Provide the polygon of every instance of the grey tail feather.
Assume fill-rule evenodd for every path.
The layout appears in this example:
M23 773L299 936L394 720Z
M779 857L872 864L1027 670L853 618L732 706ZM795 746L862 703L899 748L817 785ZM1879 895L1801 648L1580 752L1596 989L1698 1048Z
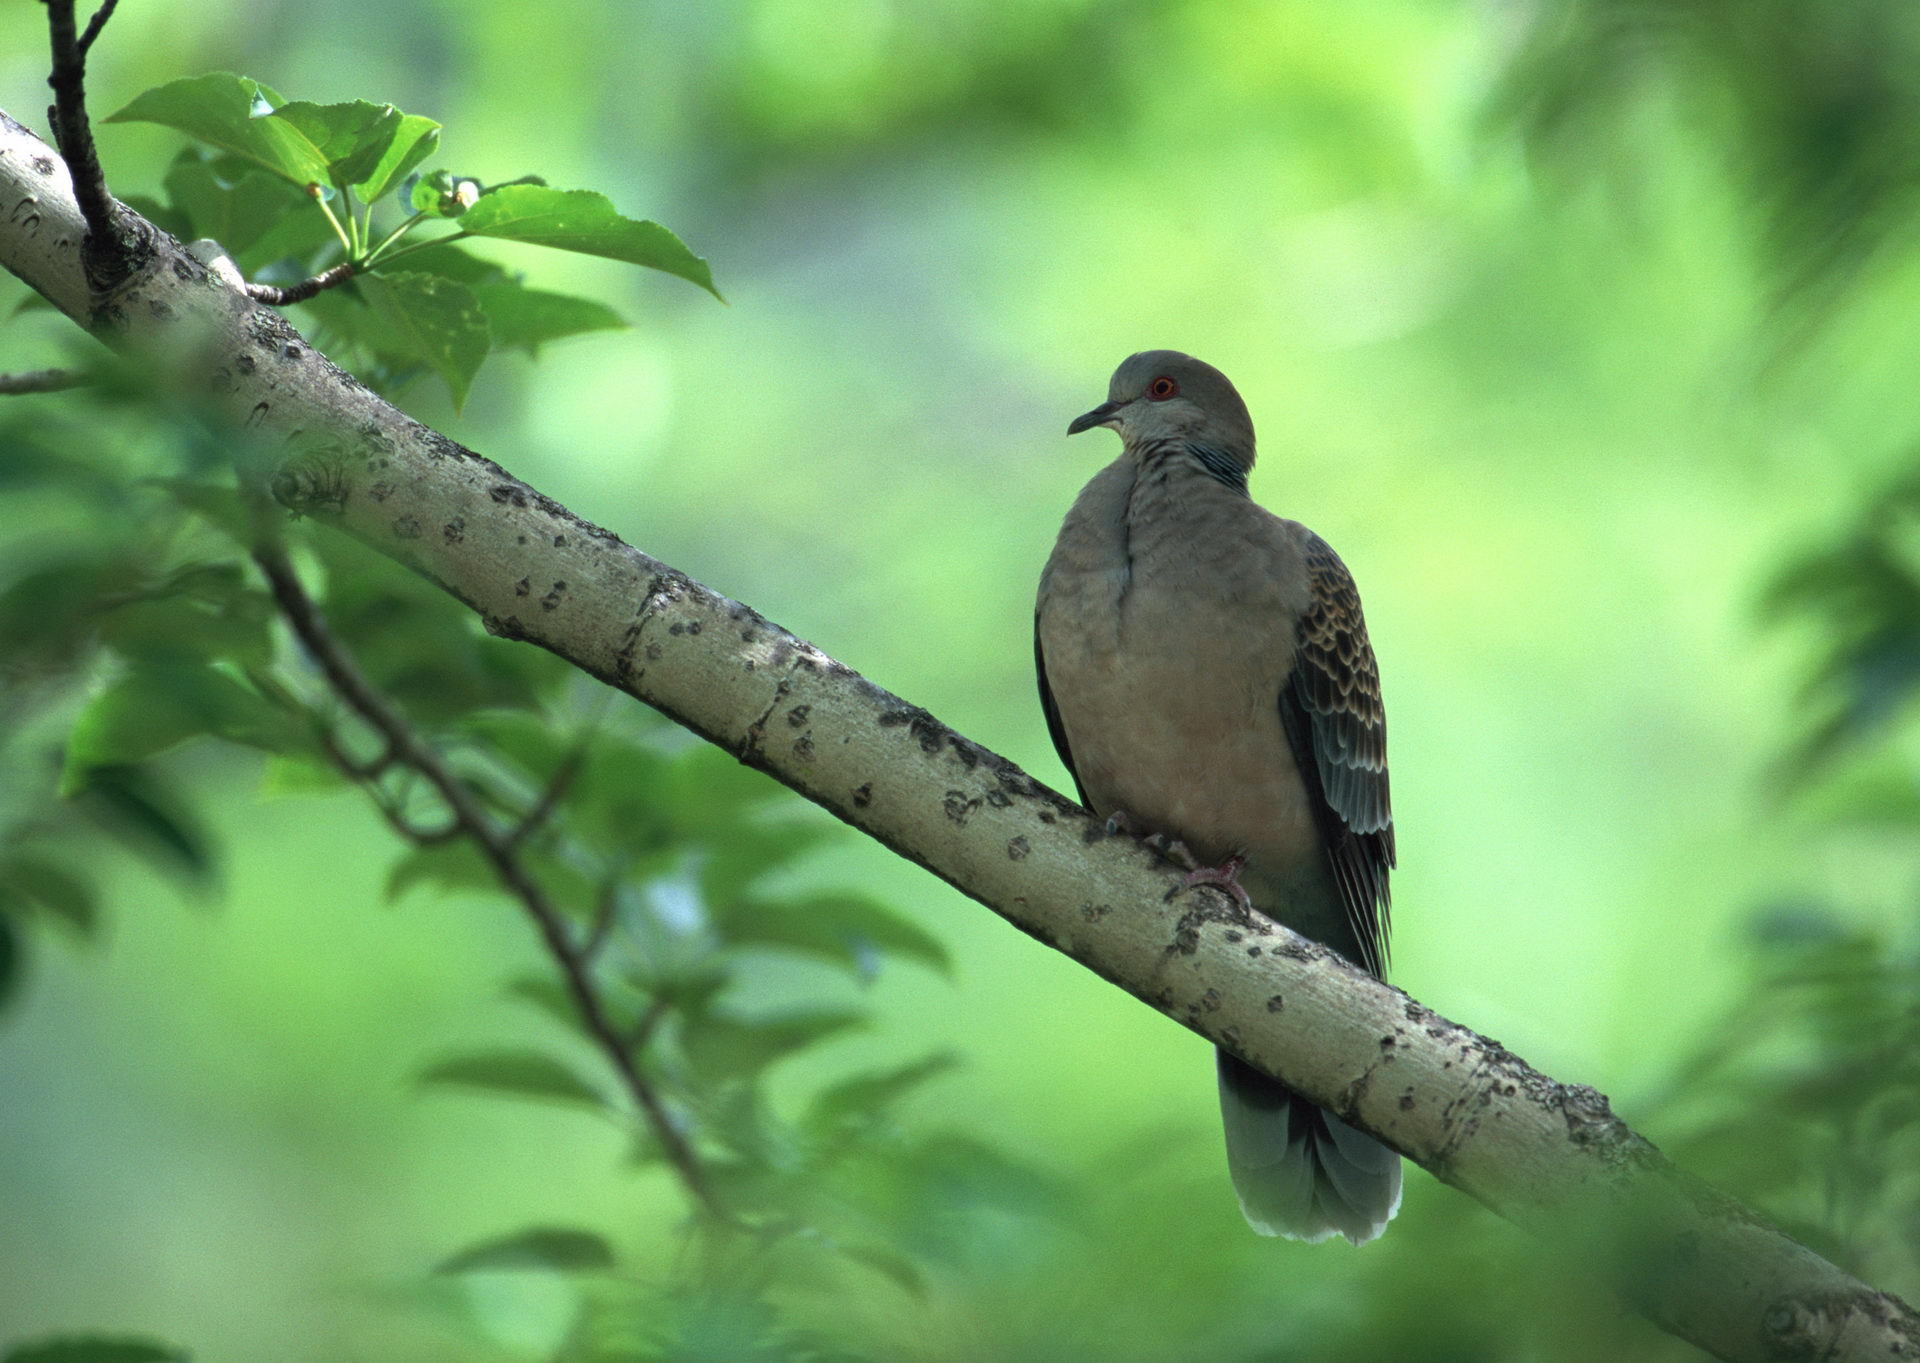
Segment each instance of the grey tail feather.
M1399 1155L1224 1051L1218 1051L1219 1086L1230 1173L1244 1216L1258 1233L1308 1241L1322 1241L1338 1234L1357 1245L1378 1237L1399 1208L1403 1188Z

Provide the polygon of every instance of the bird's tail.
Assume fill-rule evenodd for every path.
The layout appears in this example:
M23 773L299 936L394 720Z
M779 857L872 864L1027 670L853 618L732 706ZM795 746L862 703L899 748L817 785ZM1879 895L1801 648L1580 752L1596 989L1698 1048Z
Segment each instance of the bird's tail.
M1218 1054L1220 1094L1230 1173L1244 1216L1257 1233L1316 1242L1340 1234L1356 1245L1378 1237L1399 1208L1402 1193L1401 1160L1396 1153L1222 1050Z

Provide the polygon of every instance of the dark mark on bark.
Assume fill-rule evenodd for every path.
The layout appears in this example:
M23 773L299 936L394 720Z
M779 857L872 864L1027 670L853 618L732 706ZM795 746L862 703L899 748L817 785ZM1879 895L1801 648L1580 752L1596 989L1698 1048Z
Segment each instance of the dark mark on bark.
M946 816L958 825L964 827L972 815L981 805L982 801L977 798L969 799L963 791L950 790L946 793L943 805Z
M863 809L871 804L873 787L871 781L863 784L854 790L851 800L852 806Z
M1031 847L1028 839L1023 836L1017 836L1009 840L1007 847L1007 854L1010 860L1018 861L1026 858L1031 853Z
M464 536L464 518L457 517L443 526L443 534L446 541L449 545L462 543Z
M811 706L807 704L800 704L789 710L786 717L788 723L791 727L798 728L803 726L807 723L811 710Z
M567 591L567 585L565 581L555 581L548 593L540 600L543 610L551 612L558 608Z
M1268 997L1266 1001L1266 1010L1270 1013L1278 1013L1284 1010L1284 1000L1282 995L1276 994Z
M524 576L515 585L515 595L518 597L525 597L530 595L530 578Z
M793 753L796 759L803 762L811 762L815 754L815 748L810 736L802 735L793 744Z
M408 515L396 519L392 525L392 532L397 538L410 540L419 538L421 534L421 526L415 517Z

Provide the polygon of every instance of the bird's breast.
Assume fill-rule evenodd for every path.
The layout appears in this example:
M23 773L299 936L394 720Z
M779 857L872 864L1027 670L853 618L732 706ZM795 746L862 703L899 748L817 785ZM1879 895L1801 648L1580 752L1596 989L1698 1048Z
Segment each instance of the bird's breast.
M1279 702L1293 655L1292 617L1272 586L1277 578L1262 556L1270 550L1228 525L1210 536L1164 535L1165 521L1110 544L1108 554L1057 554L1048 571L1038 623L1049 681L1079 779L1099 814L1124 810L1138 826L1178 837L1203 861L1216 863L1237 852L1269 866L1321 860L1316 826L1280 720Z

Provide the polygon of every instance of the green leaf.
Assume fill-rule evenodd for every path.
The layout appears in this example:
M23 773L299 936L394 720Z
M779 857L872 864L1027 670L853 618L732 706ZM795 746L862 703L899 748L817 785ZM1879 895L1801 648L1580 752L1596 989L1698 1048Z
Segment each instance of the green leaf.
M373 203L402 181L407 175L438 147L442 126L434 120L417 115L401 114L391 139L384 151L362 178L354 182L355 191L364 203Z
M188 1363L189 1356L181 1351L149 1340L71 1337L15 1346L6 1353L0 1363Z
M323 105L297 100L274 110L271 117L292 124L316 149L326 164L326 181L341 189L354 185L373 173L393 141L403 115L391 105L377 105L364 101Z
M127 658L149 663L188 665L226 659L251 667L264 667L271 661L273 646L269 627L275 612L265 592L251 586L237 562L188 564L98 616L100 639Z
M428 1068L419 1077L421 1083L478 1089L526 1098L585 1106L600 1112L609 1106L604 1094L558 1061L538 1052L502 1050L448 1058Z
M791 898L753 898L735 902L719 914L723 933L733 944L779 948L819 956L871 976L879 953L915 961L945 975L951 972L951 959L942 941L877 899L855 893L826 892Z
M490 326L493 345L502 348L517 348L537 357L540 345L569 336L600 330L624 329L630 325L611 308L595 300L564 294L529 289L515 282L503 281L479 285L474 292Z
M835 1036L867 1027L870 1020L863 1011L848 1009L802 1009L758 1019L730 1018L713 1014L686 1028L681 1041L690 1063L711 1079L744 1078L758 1073L781 1060Z
M282 178L259 171L250 164L233 157L209 159L197 149L187 148L173 161L164 182L172 207L191 222L189 236L213 238L238 260L261 264L288 255L306 255L334 236L323 216L304 193Z
M435 1273L511 1270L541 1270L559 1272L597 1272L612 1269L616 1258L607 1240L596 1233L569 1228L535 1227L462 1250L435 1267Z
M165 871L199 882L209 879L214 869L213 848L193 811L157 775L139 766L124 765L95 768L88 775L88 786L74 798L76 805L132 850L148 857Z
M62 921L80 938L92 938L98 928L98 906L93 886L60 864L29 854L17 854L0 861L0 895L8 895Z
M595 191L558 189L529 185L508 185L487 192L459 218L461 230L471 234L528 243L619 260L660 270L687 279L719 297L707 262L694 254L669 230L655 222L627 218L619 213L607 197Z
M480 259L455 246L436 243L409 250L405 262L408 271L437 275L471 286L497 281L506 278L506 271L496 263Z
M85 788L93 768L136 763L194 737L208 735L272 751L299 743L304 736L293 720L256 693L211 666L154 664L138 665L91 700L80 713L70 734L60 788L63 797Z
M239 545L250 548L254 542L255 530L253 516L234 486L176 477L155 477L143 481L148 485L159 489L175 501L223 531Z
M828 1137L872 1121L920 1085L955 1068L959 1062L953 1054L942 1052L894 1069L859 1074L819 1090L808 1106L801 1124L817 1136Z
M850 1244L837 1246L839 1253L848 1259L875 1271L915 1297L926 1298L927 1284L923 1273L911 1257L889 1247L877 1244Z
M103 562L94 556L76 556L57 559L40 570L28 572L0 591L0 653L9 668L24 676L31 669L61 670L75 664L88 653L96 627L94 609L99 597L110 591L123 589L131 565Z
M400 338L411 354L426 363L447 383L456 409L463 406L472 381L492 342L487 321L471 288L441 276L412 272L361 276L357 284L371 309L393 336Z
M223 72L179 80L148 90L104 121L111 122L144 121L168 126L255 163L299 186L329 183L328 158L296 122L269 116L286 102L274 89L247 77Z
M388 903L397 902L416 886L432 886L444 893L473 892L490 893L498 889L497 877L470 839L461 838L453 841L411 848L395 861L387 876L383 894Z
M577 1031L580 1027L580 1017L570 993L558 980L546 975L529 975L516 976L507 986L507 993L512 997L527 1004L548 1018L571 1030Z

